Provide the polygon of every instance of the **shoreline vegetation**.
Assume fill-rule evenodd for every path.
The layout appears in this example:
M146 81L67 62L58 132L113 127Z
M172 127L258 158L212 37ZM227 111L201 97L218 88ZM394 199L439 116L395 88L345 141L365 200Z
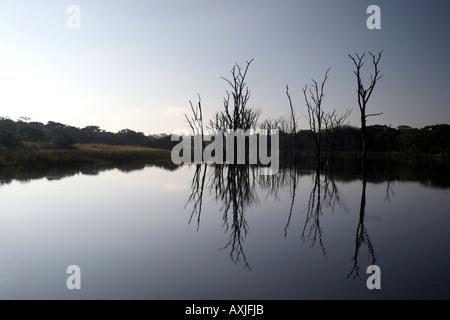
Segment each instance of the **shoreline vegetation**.
M170 135L165 134L146 136L142 133L127 129L114 133L104 131L97 126L90 126L81 129L50 121L46 125L36 122L14 121L8 118L0 117L0 170L43 170L63 168L86 168L132 164L151 164L174 170L177 166L171 161L171 151L178 141L172 141ZM367 126L367 133L369 150L366 155L368 159L404 160L413 159L422 161L435 160L442 162L450 162L450 124L441 124L425 127L420 129L403 126L393 128L383 125ZM281 126L279 138L280 165L285 167L293 164L291 160L305 164L317 157L318 151L314 139L315 133L310 130L296 128L295 133L287 127ZM334 160L341 159L361 160L361 129L346 125L339 129L339 135L328 134L326 130L321 133L324 142L321 146L324 166L333 165ZM266 122L264 127L272 129L280 126L275 123L270 125ZM195 119L189 123L195 123Z
M170 166L170 150L135 146L115 146L103 144L74 144L72 149L38 149L36 144L31 144L26 148L18 150L0 150L0 169L5 168L32 169L44 169L56 167L87 167L113 165L118 165L126 163L149 163Z
M52 149L40 148L38 144L24 142L25 148L17 150L0 150L0 170L4 168L31 169L45 169L61 167L86 167L116 165L135 163L141 163L160 165L167 167L178 167L171 162L171 150L128 145L129 146L117 146L102 144L74 144L71 149ZM399 161L408 159L412 159L425 161L430 160L442 161L446 162L450 160L450 155L445 153L435 154L407 153L399 152L395 151L390 153L386 152L367 152L368 159L389 160ZM341 152L336 152L336 158L357 160L361 158L361 153L356 151L343 151ZM305 151L298 154L299 161L310 159L314 158L314 153ZM284 161L284 154L281 149L280 159L281 163L289 163L289 161Z

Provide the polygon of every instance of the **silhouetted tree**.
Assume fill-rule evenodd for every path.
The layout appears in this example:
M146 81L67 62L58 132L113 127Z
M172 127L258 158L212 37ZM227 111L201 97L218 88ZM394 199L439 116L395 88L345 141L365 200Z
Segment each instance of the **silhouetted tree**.
M146 142L148 140L142 132L136 132L130 129L123 129L117 133L118 139L119 137L120 144L125 145L140 145Z
M4 131L0 132L0 147L3 147L10 150L14 150L19 149L23 147L23 144L19 137L16 134L8 132L2 132Z
M357 90L358 103L360 111L361 126L362 142L362 155L363 163L365 163L367 152L367 130L366 125L367 117L372 116L381 115L382 113L367 114L366 110L368 102L372 94L376 84L381 77L380 72L378 65L383 51L380 51L377 56L369 52L370 56L371 55L374 68L374 74L370 76L370 85L366 88L363 83L361 75L361 69L364 64L363 60L365 53L361 55L356 54L356 58L349 55L354 64L357 69L353 72L356 76L357 80Z
M58 149L72 149L75 147L73 146L76 142L74 138L66 134L62 134L54 140L54 146Z
M331 112L328 112L323 118L325 129L325 159L329 160L332 165L334 152L336 148L336 141L337 137L343 126L347 125L346 121L350 114L351 114L351 110L347 110L344 114L337 114L335 109Z
M203 141L204 132L203 123L203 115L201 103L201 98L199 94L198 97L198 102L195 108L194 107L192 103L192 101L189 101L192 113L192 117L188 117L185 113L185 117L191 129L194 136L197 135L201 135Z
M17 131L17 126L16 122L12 120L8 117L0 117L0 131L2 131L12 133L16 133Z
M289 102L290 109L291 127L290 133L294 135L293 146L293 156L295 162L297 159L297 127L298 127L297 123L297 119L296 117L294 108L291 97L290 97L288 85L286 85L286 94L288 98Z
M322 107L324 96L324 87L329 75L330 68L326 71L324 79L320 85L316 80L312 79L312 84L307 85L303 88L303 92L308 113L306 118L307 118L311 132L313 137L315 148L315 154L318 166L322 164L321 152L322 144L322 129L324 114Z
M241 129L245 131L252 129L256 129L261 112L261 109L254 109L247 106L250 96L250 92L245 81L249 66L254 59L246 62L245 68L243 68L237 64L235 64L231 71L232 77L231 79L220 77L227 82L231 88L231 92L226 90L227 95L224 99L223 103L224 107L224 111L218 111L209 122L209 127L214 130L224 133L228 130L234 130Z
M185 117L192 131L194 141L198 142L193 146L197 145L201 145L201 157L203 162L204 138L203 113L202 110L201 99L200 95L198 95L198 102L195 109L191 101L189 101L192 113L192 117L188 117L185 113Z

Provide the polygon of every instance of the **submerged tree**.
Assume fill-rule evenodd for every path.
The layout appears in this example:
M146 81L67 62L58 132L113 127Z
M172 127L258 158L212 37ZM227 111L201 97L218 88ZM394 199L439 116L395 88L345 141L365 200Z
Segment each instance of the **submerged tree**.
M366 122L368 117L373 116L381 115L383 113L377 113L367 114L366 110L368 102L372 94L376 84L381 77L380 72L378 65L382 55L383 50L376 56L370 52L368 53L371 55L374 68L374 74L370 74L370 85L366 88L363 83L361 76L361 69L364 64L363 61L365 54L360 55L356 54L355 53L356 57L349 55L354 64L357 69L353 72L356 76L357 80L357 91L359 110L360 108L362 142L363 146L362 151L363 164L365 160L367 153L367 129Z
M382 113L367 114L366 110L368 102L372 94L376 84L381 77L378 65L383 51L380 51L377 56L369 52L372 58L372 62L374 67L374 74L370 74L370 83L367 89L364 85L361 76L361 69L364 64L363 61L365 54L360 56L356 53L356 58L349 55L355 65L356 69L354 73L357 79L357 87L358 103L360 111L361 123L362 147L362 189L359 222L356 232L355 243L355 250L353 258L353 267L347 278L353 276L353 278L360 277L359 272L360 269L358 261L359 252L362 244L366 245L372 265L376 264L377 260L375 253L374 247L365 226L366 188L367 178L367 169L366 165L367 149L367 127L366 125L367 117L372 116L381 115Z
M322 144L322 128L324 116L324 112L322 108L322 105L325 94L324 93L324 87L327 80L329 76L330 67L325 74L324 79L320 85L316 80L312 79L312 84L307 85L303 88L303 92L308 113L307 118L311 132L313 137L315 149L315 155L318 165L322 164L321 152Z
M338 135L340 131L344 126L348 125L347 119L351 113L351 110L347 110L344 114L337 114L335 109L333 111L325 114L323 118L324 122L325 132L325 157L332 165L334 161L334 157L333 159L336 144L336 140Z
M289 91L288 85L286 85L286 94L288 98L289 102L290 110L290 117L291 121L290 126L290 133L294 135L293 146L293 156L295 162L297 159L297 129L298 125L297 124L297 120L293 104Z
M186 114L185 113L185 117L191 129L194 136L197 135L201 135L203 141L204 132L203 121L203 115L200 95L198 95L198 102L196 106L197 107L194 107L192 101L189 101L192 113L192 116L190 117Z
M250 96L250 92L245 81L246 76L250 65L253 59L246 62L245 69L236 63L231 71L232 78L231 79L220 77L227 82L231 88L231 91L226 90L226 96L223 102L224 110L215 113L209 123L209 126L212 130L224 133L230 130L242 129L245 131L256 128L261 113L261 109L254 109L247 106Z

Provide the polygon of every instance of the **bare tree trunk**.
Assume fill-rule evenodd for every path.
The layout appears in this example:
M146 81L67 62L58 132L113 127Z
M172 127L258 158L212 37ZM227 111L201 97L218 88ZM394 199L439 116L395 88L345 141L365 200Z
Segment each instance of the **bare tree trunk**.
M293 133L294 137L293 149L293 154L294 162L297 161L297 122L296 118L292 101L289 93L289 89L287 85L286 86L286 94L288 98L290 107L291 115L292 126L291 129L291 133Z
M366 146L367 138L367 133L366 118L365 114L361 113L361 127L362 145L362 152L363 166L364 166L367 155L367 150Z
M303 90L304 97L308 112L308 116L307 117L311 131L312 131L313 137L315 144L315 152L316 160L319 166L323 165L322 164L321 152L322 142L322 125L323 121L324 113L322 109L322 104L324 97L324 87L327 80L329 76L330 67L326 72L323 80L320 86L316 80L312 79L312 83L310 86L306 85ZM314 105L313 105L309 99L310 97ZM309 92L309 98L307 97Z
M366 114L366 110L367 104L370 98L374 88L377 82L381 77L379 73L378 65L383 51L379 52L377 57L369 52L371 56L374 67L374 75L371 75L371 79L370 84L367 89L365 89L361 78L361 67L364 65L363 60L365 53L360 56L357 53L355 58L350 55L349 56L352 60L356 68L354 72L356 76L357 80L357 86L358 102L361 114L361 123L362 145L362 155L363 167L365 164L367 153L367 132L366 121L367 117L372 116L380 115L383 113L371 114Z
M191 101L189 101L191 108L192 114L193 114L191 118L189 118L185 113L185 117L191 129L193 134L194 143L195 145L195 140L200 138L198 137L200 134L201 142L201 151L202 157L203 159L204 141L204 134L203 117L202 113L201 98L199 94L198 96L198 102L196 107L194 109L194 107Z

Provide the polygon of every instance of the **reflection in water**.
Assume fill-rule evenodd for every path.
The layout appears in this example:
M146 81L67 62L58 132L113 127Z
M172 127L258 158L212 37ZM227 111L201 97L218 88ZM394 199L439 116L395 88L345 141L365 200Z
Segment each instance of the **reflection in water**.
M377 261L373 244L371 240L365 225L366 193L367 178L366 173L366 167L363 163L362 176L362 190L360 208L360 213L359 220L356 232L355 243L355 248L354 255L352 259L353 265L351 272L348 274L347 278L353 277L353 279L357 278L361 279L359 271L360 271L360 267L358 263L358 258L360 251L361 247L363 244L367 246L370 262L371 260L371 265L376 265Z
M210 298L235 299L385 298L448 298L448 290L444 284L450 282L446 272L450 263L447 253L450 240L447 190L425 187L416 183L399 183L389 189L396 181L415 178L415 173L393 163L388 169L385 161L367 166L368 174L362 177L359 162L350 160L338 164L332 169L325 166L320 172L304 163L282 168L276 176L261 176L257 167L194 165L172 173L151 168L140 171L140 166L122 167L122 171L136 170L134 174L123 174L120 169L93 177L84 176L85 170L73 170L78 177L49 183L44 177L63 176L71 173L57 170L49 171L36 182L25 185L16 182L0 188L2 207L0 219L1 260L0 273L9 276L18 270L31 276L11 280L9 288L2 277L0 298L74 296L65 290L65 268L72 263L84 265L90 275L104 275L94 280L98 290L83 291L83 297L96 298L107 293L107 297L117 297L196 299ZM367 290L363 280L367 277L365 270L372 262L389 271L389 288L376 292ZM378 212L386 220L375 228L368 219ZM396 191L396 195L389 191L390 203L384 200L387 189ZM0 170L0 179L6 180L4 172ZM191 190L183 188L192 180ZM187 209L182 208L191 194ZM444 176L440 181L450 181L442 170ZM161 181L170 186L162 189ZM118 283L111 278L125 280ZM424 270L433 270L424 276ZM405 262L409 269L404 273Z
M292 182L291 199L290 203L289 212L287 223L284 229L285 233L284 234L285 237L287 237L287 232L291 219L294 205L295 201L297 185L297 167L295 163L293 170L290 173L290 177Z
M55 181L74 176L80 174L85 175L96 176L100 173L106 171L117 169L122 172L127 173L142 170L146 167L156 167L171 171L177 170L178 166L170 162L164 163L159 162L157 163L125 163L118 165L86 166L67 166L41 169L43 168L0 168L0 186L9 184L13 181L19 181L22 183L27 183L33 180L45 178L49 181Z
M318 168L310 173L313 183L313 187L309 195L306 210L306 216L304 225L301 236L304 243L309 242L311 247L313 247L318 243L322 251L323 256L326 257L326 250L323 239L323 231L320 223L320 219L323 214L323 209L326 208L333 212L337 206L345 211L348 211L347 205L342 200L337 186L334 179L332 170L321 172L320 168ZM299 176L296 165L290 174L292 187L291 194L291 200L288 219L285 229L284 228L286 238L287 233L291 219L296 196L297 180Z
M49 181L55 181L60 180L64 178L64 176L58 176L48 175L50 176L46 176L46 179Z
M216 166L213 178L212 188L215 193L215 200L222 200L222 219L227 232L229 232L229 237L228 242L223 249L229 249L232 261L236 263L243 259L246 267L251 268L244 253L243 243L248 233L248 225L245 214L248 208L257 201L255 190L255 175L254 168L244 165L230 165L225 168L222 166Z
M191 184L191 193L185 206L185 209L192 202L193 206L191 214L189 221L189 225L190 224L194 215L197 215L197 230L199 229L203 198L204 187L207 169L208 168L207 164L202 165L197 163L196 168Z
M336 206L337 206L346 211L348 211L346 204L342 201L336 184L334 179L332 170L323 174L325 180L321 181L321 173L318 167L313 174L312 172L312 177L314 181L314 185L310 193L308 200L306 212L306 218L301 237L304 243L309 242L311 243L310 247L315 246L318 242L321 248L323 256L326 257L326 249L323 240L323 231L320 224L320 219L323 214L323 208L329 209L333 213Z
M243 259L246 267L251 268L245 254L243 243L248 233L249 227L246 218L246 213L251 206L259 202L257 194L265 193L277 200L280 188L291 187L291 193L288 220L283 232L286 238L294 210L298 180L303 172L294 165L291 169L280 170L277 175L260 175L259 167L240 165L218 165L210 167L203 165L197 165L191 184L191 193L185 206L192 205L189 224L196 218L198 231L200 225L200 221L204 192L207 187L214 199L221 204L222 219L226 232L229 232L229 239L223 249L229 249L231 259L235 263ZM320 219L325 208L333 212L337 206L348 212L346 204L342 201L331 170L323 174L318 170L306 173L312 177L314 182L307 204L305 222L301 236L304 243L310 242L310 247L319 244L325 257L326 251L323 239L323 231L320 224ZM208 169L210 169L209 179L206 179ZM256 190L257 186L261 190Z
M255 167L243 165L217 165L212 168L208 186L209 191L215 200L221 203L222 220L225 231L229 233L228 243L221 249L226 249L230 250L230 257L235 264L242 260L247 268L251 269L244 251L243 244L248 233L248 224L245 216L247 209L253 205L257 200L255 189L256 179ZM192 209L189 224L195 215L197 216L197 231L200 225L200 220L206 175L209 166L205 165L197 165L191 185L191 194L186 205L192 204Z
M243 262L246 268L252 269L245 253L245 241L250 229L246 215L254 205L259 203L259 197L267 197L276 201L285 196L285 191L289 189L289 196L286 205L287 222L280 229L286 238L296 214L305 213L304 223L299 229L299 237L310 247L320 248L324 257L328 255L327 249L332 250L332 243L328 242L322 226L324 217L338 208L345 212L349 210L338 189L340 182L361 181L362 185L358 224L356 225L355 246L352 250L352 265L348 278L360 278L360 269L361 251L367 250L371 263L375 264L377 260L374 247L365 224L369 218L366 213L366 183L386 183L386 192L381 194L381 201L390 202L395 195L392 185L396 181L419 181L422 185L446 189L450 187L450 167L442 162L436 162L431 165L427 162L401 161L389 161L387 167L385 160L380 161L373 159L369 161L363 171L360 163L354 159L337 159L336 164L333 168L326 167L322 170L312 169L307 161L296 163L286 168L281 168L276 176L262 176L258 167L241 165L196 165L192 178L190 194L185 207L189 207L189 224L194 223L199 230L205 197L210 196L219 204L223 227L228 237L222 249L228 251L231 259L234 263ZM46 171L0 170L0 186L15 180L25 182L36 179L58 180L75 175L97 175L103 171L117 169L124 173L141 170L150 165L140 164L124 164L120 166L91 167L87 168L54 168ZM311 188L304 203L299 203L298 199L303 196L300 178L311 177ZM177 168L172 165L153 165L172 171ZM297 212L298 207L305 210Z
M371 264L376 264L377 260L374 247L365 224L368 219L379 219L375 217L367 217L366 212L366 190L367 182L377 183L387 181L385 201L389 202L394 195L392 183L404 169L402 165L393 166L392 162L388 162L388 166L382 166L374 160L361 167L357 161L350 160L334 166L321 169L309 170L310 167L302 167L300 163L280 170L276 175L268 176L261 175L258 167L242 165L196 165L191 185L191 193L185 206L191 205L189 224L196 220L197 231L200 227L203 200L206 189L219 204L224 228L229 235L228 240L223 249L228 249L232 260L235 264L242 260L246 267L251 269L244 251L244 243L249 231L249 226L245 215L253 205L259 202L258 196L265 195L278 201L281 189L289 188L290 192L288 217L284 230L284 236L286 237L291 223L291 219L295 212L299 180L304 174L312 177L312 187L305 205L305 221L300 236L304 243L308 243L310 247L319 246L324 257L327 258L327 253L321 219L325 213L333 212L337 209L348 213L349 209L346 203L342 200L335 178L344 181L362 180L362 188L358 224L356 229L354 253L352 258L353 266L347 278L360 278L359 255L362 247L366 246ZM363 173L358 175L358 169Z
M384 201L389 203L391 199L391 196L395 196L395 193L392 187L391 168L391 164L389 160L387 162L387 172L386 195Z
M314 179L314 186L311 192L308 200L306 220L304 226L302 233L301 238L303 242L310 241L311 243L310 247L314 247L318 240L323 256L326 256L326 250L323 241L323 232L320 225L320 218L323 214L322 209L321 189L322 189L320 178L320 171L318 168L313 175Z

